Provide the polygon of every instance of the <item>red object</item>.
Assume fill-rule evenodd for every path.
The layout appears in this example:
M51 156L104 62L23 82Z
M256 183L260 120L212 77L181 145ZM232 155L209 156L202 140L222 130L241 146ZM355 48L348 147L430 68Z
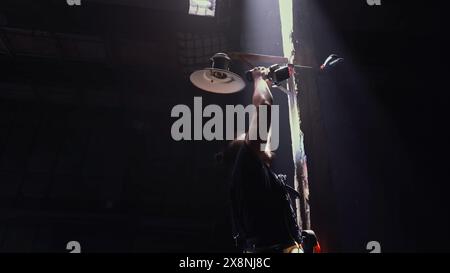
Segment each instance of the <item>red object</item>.
M318 241L317 243L314 247L313 249L313 253L321 253L321 247Z

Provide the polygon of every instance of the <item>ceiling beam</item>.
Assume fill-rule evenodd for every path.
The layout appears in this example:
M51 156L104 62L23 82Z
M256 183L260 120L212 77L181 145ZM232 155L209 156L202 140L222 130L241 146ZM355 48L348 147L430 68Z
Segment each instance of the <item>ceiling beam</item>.
M99 3L109 5L118 5L134 7L146 8L151 9L171 11L176 11L183 12L187 13L189 9L189 0L80 0L89 3Z

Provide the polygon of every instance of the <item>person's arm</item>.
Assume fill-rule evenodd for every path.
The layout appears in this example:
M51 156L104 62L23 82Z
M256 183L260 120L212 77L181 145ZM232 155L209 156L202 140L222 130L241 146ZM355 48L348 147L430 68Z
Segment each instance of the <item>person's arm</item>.
M265 150L264 146L270 145L271 112L271 108L273 101L272 95L270 91L269 84L272 84L264 78L268 72L267 68L260 67L254 69L252 73L254 81L254 90L252 99L252 103L256 108L256 115L254 115L251 121L249 128L249 132L246 137L246 143L248 144L255 150L263 152ZM268 130L266 139L262 139L259 133L259 126L260 106L265 105L267 109L267 116L262 118L267 118L267 130ZM256 136L256 138L250 138L250 136Z

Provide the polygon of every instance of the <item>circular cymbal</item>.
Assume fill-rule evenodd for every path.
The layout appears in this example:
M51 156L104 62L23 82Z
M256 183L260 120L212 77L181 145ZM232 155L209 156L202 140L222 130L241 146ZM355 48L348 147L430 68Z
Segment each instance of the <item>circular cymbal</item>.
M193 84L197 87L205 91L213 93L222 94L229 94L238 92L245 88L245 81L238 75L232 72L225 70L214 68L205 68L205 69L197 71L191 74L190 79Z

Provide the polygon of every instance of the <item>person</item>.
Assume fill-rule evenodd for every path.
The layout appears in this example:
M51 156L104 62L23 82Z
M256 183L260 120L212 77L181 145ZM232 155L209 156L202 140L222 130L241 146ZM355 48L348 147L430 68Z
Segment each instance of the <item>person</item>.
M296 194L295 190L287 186L281 178L272 171L271 167L274 156L270 149L270 129L268 133L269 137L264 140L259 136L253 139L249 136L251 131L258 132L258 110L250 122L249 130L244 137L232 142L223 154L223 162L228 166L231 200L231 211L233 231L233 236L239 249L246 253L303 253L301 245L301 233L296 221L296 215L292 203L290 192ZM271 128L270 107L273 103L273 98L269 86L271 82L267 80L268 68L258 67L252 70L254 82L254 90L252 100L257 109L262 105L266 105L268 110L268 128Z

